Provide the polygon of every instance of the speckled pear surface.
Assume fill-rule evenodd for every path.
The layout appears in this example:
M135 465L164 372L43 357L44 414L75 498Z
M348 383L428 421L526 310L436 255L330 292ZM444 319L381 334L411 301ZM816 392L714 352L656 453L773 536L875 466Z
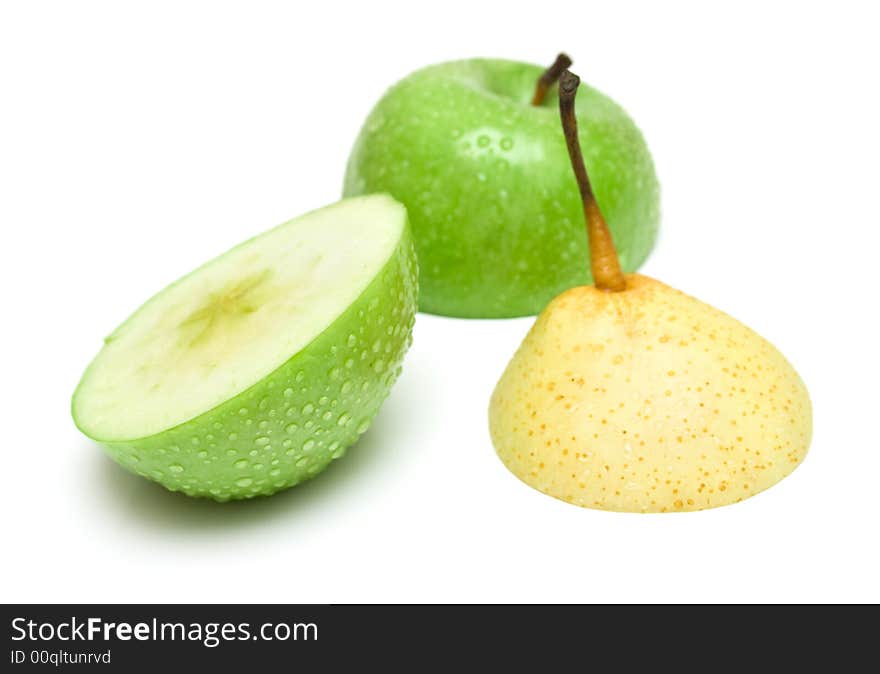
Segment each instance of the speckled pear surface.
M576 505L613 511L660 512L699 510L738 502L769 487L790 473L804 458L812 436L811 405L804 383L782 354L754 331L720 311L659 282L641 275L628 275L626 291L606 293L591 286L573 288L554 299L537 320L500 379L490 402L490 432L499 457L517 477L540 491Z
M394 224L377 270L327 324L306 335L305 344L286 354L285 347L307 315L307 307L333 291L334 278L320 267L322 259L335 257L332 247L308 252L310 260L300 265L291 252L278 248L284 244L284 228L298 225L297 219L263 235L276 237L261 244L261 236L231 251L169 287L148 302L116 331L87 371L73 398L73 414L79 429L97 441L124 467L173 491L223 501L271 494L317 475L366 432L400 372L404 355L410 345L417 302L417 266L404 208L386 196L376 195L359 200L348 200L304 216L320 236L328 223L344 219L350 232L372 238L368 220L390 218ZM101 366L116 341L124 338L126 325L138 322L152 307L160 317L172 315L165 331L148 331L146 345L163 340L168 346L154 358L165 358L156 367L137 345L128 350L146 384L130 383L132 402L113 414L125 417L123 425L103 412L106 407L90 402L109 388L121 385L116 370ZM219 372L233 389L251 377L258 380L198 414L145 435L125 436L126 426L144 424L137 405L146 406L152 390L162 386L153 407L171 406L174 415L194 397L204 397L209 375ZM294 280L264 293L241 291L255 286L248 264L264 269L255 278L281 274L285 265L302 267L289 273ZM192 295L197 303L221 304L223 316L203 318L204 309L181 323L172 312ZM252 364L269 347L277 349L283 362L262 377ZM228 274L234 293L218 294L215 282L201 283L214 269L224 283ZM194 360L199 368L193 381L183 379L173 370L185 371ZM326 236L331 244L345 249L346 243L338 231ZM166 426L165 417L156 412L149 422ZM242 374L225 375L244 359ZM265 339L265 347L251 349L256 339ZM189 393L179 397L177 387L189 386ZM345 257L336 266L354 266ZM291 247L300 250L305 246L296 240ZM367 222L361 222L365 209L370 209ZM151 368L161 370L146 380ZM349 241L354 251L364 246ZM308 226L301 239L309 241ZM187 282L191 287L173 293ZM206 354L210 362L197 362Z
M344 185L345 196L381 191L389 193L407 206L420 264L420 309L431 313L464 317L505 317L537 314L558 292L591 281L581 205L559 126L556 89L551 89L541 107L529 104L542 67L512 61L477 59L436 65L415 72L392 87L370 113L350 155ZM659 219L659 190L652 160L640 131L620 106L596 90L584 85L576 103L582 122L580 134L587 165L625 270L637 270L654 245Z

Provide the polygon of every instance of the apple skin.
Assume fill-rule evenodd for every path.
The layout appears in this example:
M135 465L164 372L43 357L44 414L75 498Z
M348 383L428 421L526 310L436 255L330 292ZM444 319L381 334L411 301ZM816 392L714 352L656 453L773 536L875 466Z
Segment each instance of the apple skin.
M420 266L420 311L457 317L496 318L538 314L554 296L571 287L592 283L582 207L559 120L557 89L553 86L541 107L529 104L542 66L502 60L475 59L438 64L415 72L391 87L370 113L349 157L343 191L345 196L386 191L407 206ZM655 243L660 215L659 187L650 153L639 130L619 105L583 83L576 99L580 141L597 200L610 227L625 271L635 271L644 261Z
M99 441L113 459L132 472L159 483L170 490L221 501L267 495L289 488L322 472L367 430L401 371L402 358L410 346L417 303L417 265L409 227L405 226L395 252L362 294L315 339L268 376L226 402L178 426L145 438L123 442Z

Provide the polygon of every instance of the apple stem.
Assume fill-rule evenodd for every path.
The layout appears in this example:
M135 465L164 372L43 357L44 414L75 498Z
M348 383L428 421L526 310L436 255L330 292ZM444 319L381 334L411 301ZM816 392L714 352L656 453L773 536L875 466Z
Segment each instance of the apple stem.
M538 106L542 104L549 89L559 78L562 72L572 65L572 60L567 54L560 52L553 64L547 68L537 81L532 101L532 106Z
M574 105L576 93L581 79L566 69L559 78L559 106L561 120L571 164L577 181L584 209L590 252L590 265L596 288L607 291L616 292L624 290L626 285L611 233L596 201L586 169L578 137L577 122Z

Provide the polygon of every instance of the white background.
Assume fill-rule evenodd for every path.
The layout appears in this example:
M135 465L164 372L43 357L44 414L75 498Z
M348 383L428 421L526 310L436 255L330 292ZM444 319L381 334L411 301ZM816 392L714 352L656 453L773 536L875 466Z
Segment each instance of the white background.
M878 601L880 460L877 309L878 203L878 18L869 2L785 3L480 3L226 3L7 2L0 11L0 186L2 341L2 542L0 593L3 601L183 602L542 601ZM494 456L485 415L491 389L532 320L462 321L420 315L402 377L371 430L347 457L311 483L260 501L221 505L175 495L122 471L74 429L67 406L78 377L109 331L147 296L191 268L261 230L339 197L345 159L365 115L387 86L418 66L480 54L549 63L561 48L572 54L581 77L618 99L640 124L654 153L663 189L663 237L643 271L728 311L773 341L797 367L813 395L815 437L806 463L778 486L739 505L689 515L643 516L583 510L543 496L518 482Z

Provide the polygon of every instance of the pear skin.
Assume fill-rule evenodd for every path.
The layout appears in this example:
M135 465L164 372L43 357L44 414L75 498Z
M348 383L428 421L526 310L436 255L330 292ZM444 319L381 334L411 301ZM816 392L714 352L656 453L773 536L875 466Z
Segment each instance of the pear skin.
M773 345L727 314L646 276L627 274L625 291L607 292L592 286L574 287L555 298L541 314L506 369L491 398L489 416L491 437L501 461L523 482L548 495L584 507L615 511L644 512L692 511L736 503L775 484L794 470L807 453L812 431L811 405L807 391L796 371Z

